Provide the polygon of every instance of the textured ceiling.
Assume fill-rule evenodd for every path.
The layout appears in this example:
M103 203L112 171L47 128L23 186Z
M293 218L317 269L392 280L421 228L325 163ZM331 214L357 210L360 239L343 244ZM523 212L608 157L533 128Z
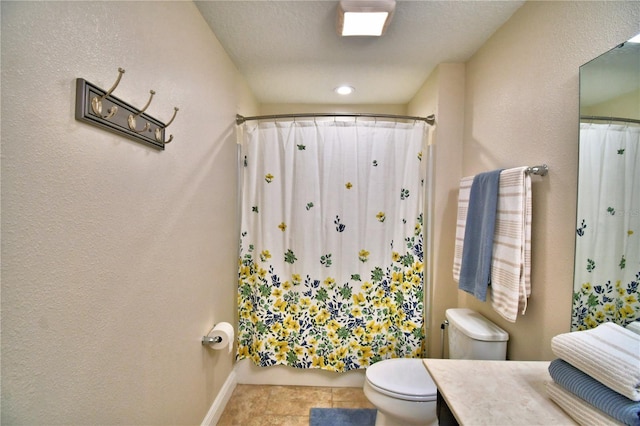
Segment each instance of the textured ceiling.
M399 0L390 26L382 37L339 37L335 29L337 0L263 1L217 1L194 1L202 15L243 76L260 103L293 103L406 104L415 95L433 69L440 63L466 61L525 1L419 1ZM357 90L347 97L334 94L332 89L343 84L352 85Z

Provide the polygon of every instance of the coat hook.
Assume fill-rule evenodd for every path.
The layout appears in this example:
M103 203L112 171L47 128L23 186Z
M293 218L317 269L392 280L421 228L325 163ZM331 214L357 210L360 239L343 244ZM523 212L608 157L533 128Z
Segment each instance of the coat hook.
M97 96L92 98L91 103L92 109L94 113L102 118L107 119L111 118L116 114L118 109L116 105L113 105L108 111L108 115L102 117L102 101L106 98L115 90L118 85L120 81L122 76L126 71L122 68L118 68L118 72L119 74L115 83L104 95L99 98Z
M155 90L150 90L150 97L147 103L136 115L130 114L128 118L128 122L129 128L133 131L137 133L141 133L145 131L149 130L150 126L149 122L146 123L143 129L139 130L136 129L136 118L138 117L147 109L151 102L153 97L155 94Z
M169 139L167 141L163 141L162 138L162 132L160 128L158 126L155 131L155 140L164 144L167 144L171 142L173 138L173 135L170 135ZM166 129L174 120L176 116L179 109L178 107L174 107L174 112L173 116L170 120L165 126L164 129Z

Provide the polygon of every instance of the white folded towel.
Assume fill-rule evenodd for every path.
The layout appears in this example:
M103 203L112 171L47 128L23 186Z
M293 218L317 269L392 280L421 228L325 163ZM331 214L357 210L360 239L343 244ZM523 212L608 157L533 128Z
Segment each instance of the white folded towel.
M453 267L453 276L455 281L459 283L462 256L468 206L471 187L473 182L474 176L465 177L460 180L460 184L458 198L458 205L456 227L456 232L455 247Z
M640 401L640 335L611 322L606 322L593 329L560 334L552 338L551 343L552 352L557 356L611 389L634 401Z
M623 424L565 389L553 381L546 382L546 387L549 397L573 419L582 426L603 425L623 425Z
M526 312L527 300L531 293L530 273L531 265L531 178L526 172L527 167L519 167L501 171L500 177L491 269L491 303L495 311L508 321L515 322L519 311L523 314Z

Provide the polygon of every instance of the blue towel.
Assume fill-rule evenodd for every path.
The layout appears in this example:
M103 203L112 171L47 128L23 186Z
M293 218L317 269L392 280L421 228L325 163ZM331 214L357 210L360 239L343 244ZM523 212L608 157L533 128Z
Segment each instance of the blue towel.
M501 169L479 174L474 177L470 192L469 198L460 271L459 288L473 295L481 301L485 301L491 273L491 262L496 216L499 180Z
M623 395L619 394L590 376L561 359L556 359L550 363L549 372L553 380L559 385L568 391L617 420L627 425L640 426L640 402L633 401Z

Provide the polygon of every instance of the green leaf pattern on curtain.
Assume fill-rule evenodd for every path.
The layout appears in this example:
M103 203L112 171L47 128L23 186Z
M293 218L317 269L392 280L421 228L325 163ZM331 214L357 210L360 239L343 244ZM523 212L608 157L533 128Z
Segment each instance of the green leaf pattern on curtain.
M640 139L640 128L617 125L582 124L580 138L580 161L575 279L573 299L572 330L583 330L593 328L604 322L613 322L624 326L640 317L640 151L638 147Z
M248 358L261 367L281 364L299 368L317 368L339 372L366 367L387 357L422 357L423 327L423 199L421 153L424 129L401 123L299 123L262 123L245 129L242 149L250 166L243 169L242 225L238 293L238 359Z

